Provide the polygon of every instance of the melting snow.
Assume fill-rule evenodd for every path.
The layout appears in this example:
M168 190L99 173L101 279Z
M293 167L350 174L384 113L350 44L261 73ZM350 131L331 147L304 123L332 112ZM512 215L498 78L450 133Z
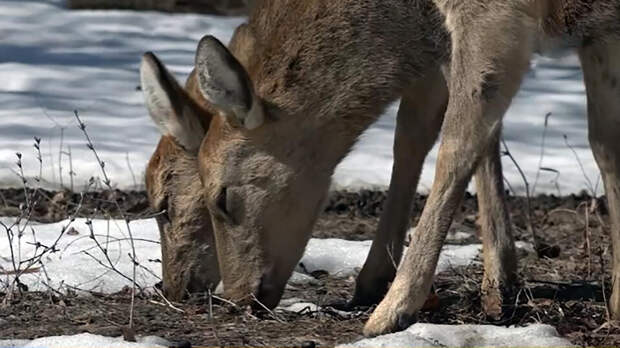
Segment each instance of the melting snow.
M533 325L526 327L502 327L486 325L482 326L474 325L449 325L415 324L404 331L369 339L365 339L355 343L339 346L343 347L400 347L404 348L415 347L575 347L568 340L561 338L555 328L547 325Z
M61 142L63 151L72 153L75 189L81 189L91 176L101 176L100 171L73 119L73 109L79 110L114 185L125 188L142 185L145 165L160 135L143 106L142 93L135 88L139 85L138 67L141 55L146 51L154 51L180 80L184 80L191 70L198 40L205 34L212 34L226 42L244 18L227 18L189 14L167 14L151 12L113 11L69 11L61 7L61 1L16 1L0 0L0 74L3 78L0 91L0 186L15 186L21 184L15 172L15 152L23 153L26 176L35 176L40 172L33 146L34 136L42 138L43 178L48 186L56 186L62 181L65 186L69 185L69 156L59 153ZM556 170L560 173L558 181L560 192L566 194L587 188L586 181L573 154L564 141L564 133L576 151L593 186L597 183L598 171L588 146L585 95L579 64L575 54L556 60L536 58L506 118L504 136L511 151L533 184L539 164L540 149L546 114L551 111L542 166ZM386 188L391 175L393 137L397 107L394 103L385 113L361 138L354 151L337 167L332 186L339 189ZM428 157L421 179L420 191L428 191L434 174L435 149ZM536 191L557 193L554 172L542 171ZM504 158L504 174L513 187L520 190L522 181L514 165Z
M59 251L44 258L44 269L37 265L32 268L37 271L21 276L21 281L28 286L30 290L45 290L49 286L56 289L66 285L80 289L104 292L114 292L132 284L128 280L104 267L99 262L109 266L102 251L90 236L91 231L86 219L80 218L72 222L68 220L50 224L31 224L22 237L21 243L14 242L14 252L18 260L26 260L32 257L37 250L36 243L51 246L64 228L68 231L59 241L57 247ZM338 239L311 239L297 269L289 281L289 285L294 287L316 282L314 278L306 274L320 270L338 277L348 277L356 274L363 265L372 241L349 241ZM143 267L137 269L137 282L139 286L148 287L159 281L161 274L159 234L155 219L134 221L129 224L135 243L137 260ZM92 220L90 225L94 235L101 246L106 250L115 268L129 277L132 271L132 262L129 255L131 248L127 226L123 220ZM436 272L442 272L452 267L465 266L473 262L480 252L481 244L462 245L444 245ZM0 266L7 270L12 270L10 243L0 243ZM16 220L12 218L0 218L0 222L9 225Z

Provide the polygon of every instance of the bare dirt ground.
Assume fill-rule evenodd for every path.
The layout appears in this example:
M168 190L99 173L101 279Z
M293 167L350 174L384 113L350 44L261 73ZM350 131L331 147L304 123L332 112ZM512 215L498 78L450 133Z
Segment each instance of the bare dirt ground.
M524 325L530 323L544 323L553 325L574 343L586 346L620 346L620 328L609 322L604 300L608 298L611 281L608 272L611 266L611 252L605 200L575 195L566 197L540 196L532 199L532 223L540 242L539 253L541 257L531 256L520 259L520 287L504 308L505 314L501 321L489 321L481 311L479 290L483 270L477 265L449 270L436 277L434 288L438 303L418 315L417 321L446 324L481 324ZM362 327L372 309L363 309L346 316L327 308L319 312L303 311L299 313L257 313L218 301L203 293L173 307L163 304L161 298L147 295L138 296L135 309L135 333L139 335L155 335L178 341L180 346L214 345L327 346L360 339ZM0 302L6 302L0 309L0 338L31 338L87 332L113 336L121 335L127 323L130 292L124 291L113 295L92 294L24 293L10 300L0 292ZM314 236L320 238L334 237L355 240L372 239L385 196L383 192L364 191L359 193L333 193L315 229ZM145 192L112 192L91 193L84 200L83 215L91 217L104 216L116 200L129 215L137 217L149 215ZM284 298L297 297L322 305L350 299L355 279L335 279L315 271L319 283L287 290ZM35 220L49 222L65 218L80 198L77 194L42 191L39 205L35 210ZM479 242L476 236L477 205L475 197L467 195L453 225L452 229L472 231L475 236L461 243ZM516 239L531 242L526 221L526 199L511 197L509 203ZM1 190L0 195L0 216L17 215L24 198L22 190ZM416 224L426 197L416 197L412 223Z

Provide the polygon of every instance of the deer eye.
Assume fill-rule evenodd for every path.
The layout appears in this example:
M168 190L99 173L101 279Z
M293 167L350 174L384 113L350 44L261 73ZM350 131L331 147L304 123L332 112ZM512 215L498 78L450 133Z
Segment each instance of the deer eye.
M216 201L216 205L217 209L221 212L225 214L228 214L226 203L227 199L227 189L226 187L222 187L217 197Z
M223 219L226 223L234 224L235 222L233 218L233 205L232 198L229 191L227 187L223 186L220 190L215 201L215 208L217 212L217 216Z
M156 212L155 214L156 220L160 221L163 224L168 224L171 222L170 217L170 213L169 211L170 207L169 200L167 196L165 196L163 200L160 201L154 209Z

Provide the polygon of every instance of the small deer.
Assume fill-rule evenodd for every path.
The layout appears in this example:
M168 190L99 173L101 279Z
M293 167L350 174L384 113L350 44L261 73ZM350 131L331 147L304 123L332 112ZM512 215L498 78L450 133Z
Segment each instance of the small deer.
M194 70L197 88L214 110L207 134L203 137L172 113L159 121L185 138L202 143L197 156L202 193L212 220L220 271L226 295L235 300L256 300L268 307L276 307L287 280L302 253L326 195L333 170L364 131L391 102L401 97L394 148L394 167L386 205L368 258L357 280L352 304L369 304L381 301L365 326L364 333L371 336L405 328L426 300L446 233L468 183L474 173L479 194L485 272L482 285L483 309L493 317L500 317L504 291L514 284L516 269L514 244L503 194L499 145L502 118L528 67L531 55L553 41L572 44L579 52L583 66L588 97L589 137L598 164L602 172L610 209L612 242L614 246L613 291L609 306L614 318L620 318L620 229L620 146L616 145L620 130L620 91L618 84L620 73L620 5L619 1L561 0L434 0L385 1L357 0L326 1L269 0L257 2L247 24L237 29L228 49L213 36L205 36L198 45ZM424 158L441 130L442 136L434 183L405 258L396 272L392 262L399 263L413 197Z
M155 216L160 233L163 277L162 282L164 294L171 300L181 300L189 294L214 290L221 280L218 263L216 243L210 216L207 209L206 198L202 193L201 179L198 170L197 154L203 138L209 128L211 120L217 111L204 97L198 87L196 70L191 72L186 82L185 89L181 87L174 77L151 51L143 55L140 67L141 86L149 114L160 131L162 136L147 166L145 175L148 198L151 209L156 212Z
M182 300L188 293L205 292L214 288L220 280L215 241L210 217L206 209L205 197L200 194L202 187L197 165L198 150L214 112L198 90L195 75L191 73L184 90L154 54L146 53L143 57L140 69L141 85L149 112L162 134L160 141L148 164L145 175L148 198L152 210L156 212L156 219L159 227L162 253L163 292L170 300Z

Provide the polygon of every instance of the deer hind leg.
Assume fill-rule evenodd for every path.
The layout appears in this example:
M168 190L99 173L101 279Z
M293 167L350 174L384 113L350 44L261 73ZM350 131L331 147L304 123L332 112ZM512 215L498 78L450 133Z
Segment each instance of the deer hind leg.
M402 255L404 238L409 224L413 200L425 157L436 141L442 122L448 99L448 91L446 82L439 68L424 78L420 79L403 95L398 112L394 146L394 164L387 199L371 249L363 268L357 279L355 292L352 302L348 305L371 305L380 301L387 291L388 283L392 281L396 273L396 269Z
M620 319L620 144L619 140L620 136L620 38L609 39L596 41L580 49L580 56L583 68L587 93L588 107L589 141L602 175L609 207L613 248L612 293L609 305L610 310L614 319Z
M477 16L470 16L468 12L449 14L453 47L449 82L450 98L442 129L442 137L434 183L409 249L386 296L376 309L365 326L364 333L371 336L406 328L411 323L413 316L422 306L428 294L442 246L455 211L459 205L470 178L484 154L500 131L502 117L517 91L524 73L527 69L532 50L531 39L536 27L536 20L526 16L526 12L504 3L492 2L484 11L494 11L492 16L485 12ZM522 6L523 2L514 2L515 6Z
M491 142L485 154L480 161L475 173L475 177L479 206L481 231L483 246L484 274L482 284L482 306L485 313L493 319L499 319L502 314L503 295L510 291L516 281L517 266L514 242L508 211L505 200L501 161L499 154L499 131Z

